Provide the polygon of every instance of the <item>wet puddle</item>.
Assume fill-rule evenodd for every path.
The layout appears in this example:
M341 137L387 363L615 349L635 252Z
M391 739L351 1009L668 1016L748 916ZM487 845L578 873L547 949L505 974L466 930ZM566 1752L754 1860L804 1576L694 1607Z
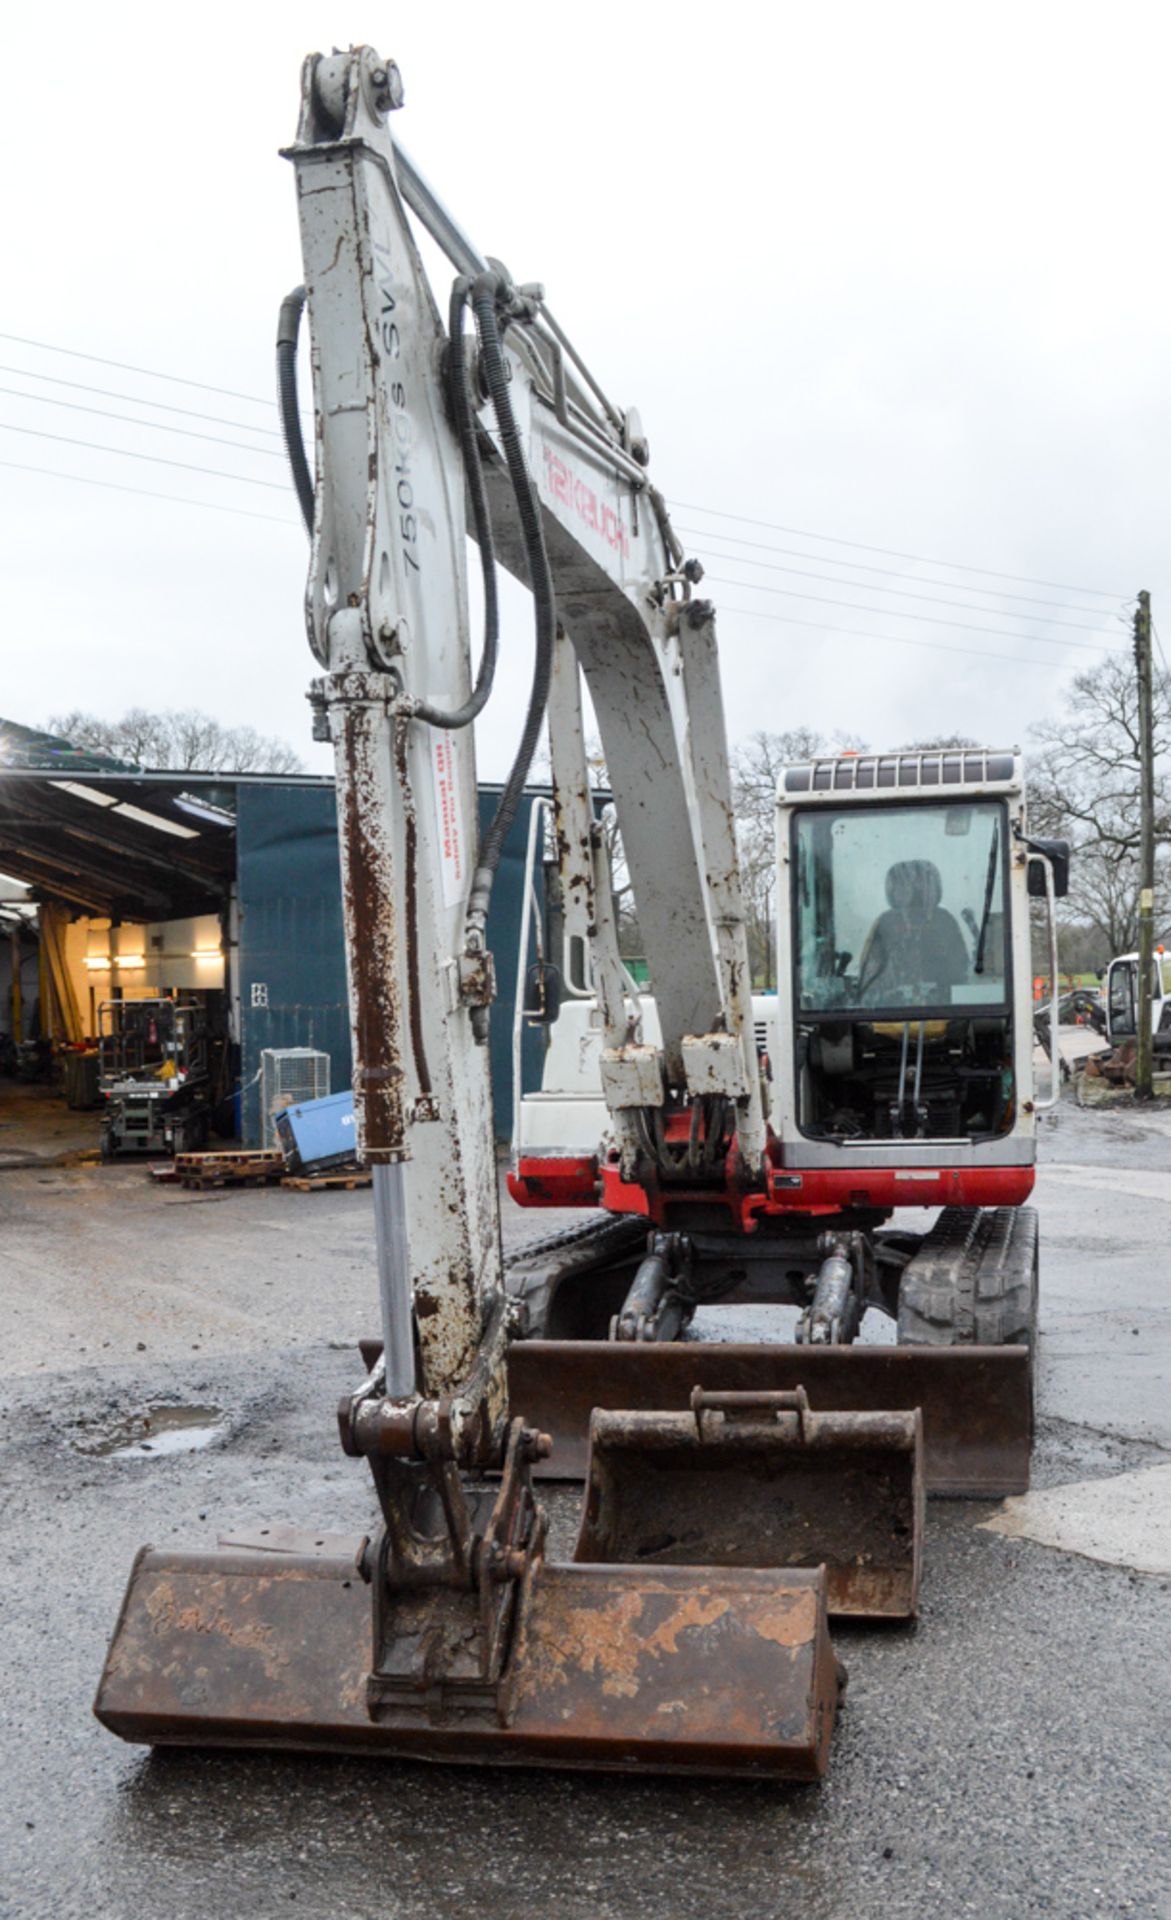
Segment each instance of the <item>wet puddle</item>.
M167 1455L202 1449L210 1445L226 1431L226 1416L221 1408L211 1405L172 1405L154 1405L123 1419L82 1424L71 1442L77 1450L88 1455L115 1458L136 1458Z

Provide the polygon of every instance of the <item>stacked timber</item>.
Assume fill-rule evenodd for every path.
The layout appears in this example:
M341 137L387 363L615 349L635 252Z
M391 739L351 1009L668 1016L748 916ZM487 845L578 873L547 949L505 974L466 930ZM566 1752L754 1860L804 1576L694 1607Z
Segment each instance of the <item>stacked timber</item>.
M213 1187L279 1183L284 1173L285 1163L280 1150L234 1150L223 1152L195 1152L176 1154L173 1165L175 1178L186 1188L201 1190Z
M176 1182L189 1189L202 1190L218 1187L234 1187L278 1184L299 1192L338 1190L350 1191L370 1186L371 1171L352 1162L339 1164L319 1173L288 1173L283 1153L278 1149L180 1153L167 1167L150 1169L155 1180Z

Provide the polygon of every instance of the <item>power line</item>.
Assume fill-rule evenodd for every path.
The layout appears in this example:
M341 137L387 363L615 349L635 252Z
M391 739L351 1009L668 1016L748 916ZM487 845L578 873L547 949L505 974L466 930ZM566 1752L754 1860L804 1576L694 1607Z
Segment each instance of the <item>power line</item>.
M765 584L759 585L741 580L727 579L711 574L704 576L714 583L819 603L887 618L909 620L971 632L988 634L1001 639L1016 639L1028 644L1042 643L1066 647L1078 647L1097 652L1106 650L1103 646L1094 647L1088 642L1049 638L1043 635L1022 635L979 626L972 623L957 623L899 609L879 608Z
M0 339L59 354L147 377L158 379L254 404L271 408L272 400L180 376L155 370L23 336L0 331Z
M918 554L816 533L796 528L680 501L673 504L685 511L722 519L730 519L739 523L800 538L820 540L832 544L934 566L1045 587L1065 593L1069 592L1117 601L1125 600L1126 596L1118 593L1086 588L964 563L951 562Z
M990 568L929 558L915 553L849 540L842 537L821 534L726 511L683 502L675 502L682 510L805 539L813 539L824 543L911 561L916 564L935 565L949 570L977 574L983 577L1014 581L1020 584L1041 586L1061 592L1125 602L1126 596L1115 593L1058 583L1032 576L1024 576ZM0 339L28 346L40 351L50 352L146 377L186 386L199 391L212 393L271 409L271 400L214 384L144 367L25 336L0 331ZM191 415L206 418L215 423L241 426L244 430L271 433L273 429L247 428L243 422L224 421L212 416ZM25 369L4 369L28 374L35 379L51 380L55 377L33 373ZM740 539L736 536L723 536L743 545L755 544ZM144 400L135 404L162 406L166 404ZM838 564L863 567L864 563L844 561ZM1002 597L1023 599L1027 597L1007 593ZM107 393L105 397L128 398L131 397ZM928 581L921 584L945 585L949 583ZM791 557L814 558L819 556L800 554ZM184 412L189 410L170 407L169 411ZM84 389L104 394L103 389ZM970 591L993 591L974 587ZM239 478L230 474L216 477ZM62 381L58 384L81 385ZM152 456L140 455L131 457L148 458ZM72 444L86 445L91 443L73 442ZM122 451L117 449L105 449L114 452ZM887 571L867 568L868 571ZM209 473L213 470L197 469ZM251 484L275 484L261 482Z
M864 572L878 574L885 578L911 581L920 586L939 586L1009 600L1019 600L1027 604L1060 611L1092 611L1067 604L1018 593L1005 588L981 586L977 583L959 583L857 561L751 540L722 531L691 527L676 523L676 531L689 537L705 541L711 538L719 538L736 546L751 548L755 551L782 554L789 558L808 560ZM840 582L846 584L868 587L870 582ZM763 564L745 559L743 564Z
M730 606L725 603L720 606L719 612L758 618L774 624L794 625L803 628L868 641L882 646L891 643L953 654L961 654L984 660L1001 660L1017 665L1041 667L1053 672L1054 662L1050 659L1038 659L1025 655L1000 653L958 645L950 646L927 640L916 640L903 635L878 635L819 622L812 622L795 617L769 613L761 610Z
M138 406L175 413L187 418L195 418L214 424L229 426L279 440L281 435L278 429L257 425L253 426L232 417L216 416L170 403L98 387L57 376L52 376L24 367L0 363L0 372L31 378L43 382L122 401Z
M51 440L57 443L70 445L179 469L287 493L288 485L184 462L53 433L0 421L0 429Z
M296 527L302 524L290 516L276 516L226 504L173 495L154 489L139 488L106 480L0 459L0 467L77 483L136 496L227 513L235 517L247 517L289 527Z
M859 583L804 569L789 567L768 562L748 559L741 555L713 552L712 559L748 566L851 588L861 586L864 590L883 591L901 598L908 598L924 603L937 604L965 611L972 611L992 617L1033 617L1019 610L982 607L967 601L960 602L934 595L917 593L903 588L884 586L876 582ZM1100 624L1090 626L1047 616L1043 624L1068 627L1075 631L1098 632Z
M131 416L52 396L27 393L21 390L0 386L0 395L76 411L145 429L165 432L243 451L255 456L282 458L281 449L257 447L220 436L212 436L200 431L153 420L138 420Z

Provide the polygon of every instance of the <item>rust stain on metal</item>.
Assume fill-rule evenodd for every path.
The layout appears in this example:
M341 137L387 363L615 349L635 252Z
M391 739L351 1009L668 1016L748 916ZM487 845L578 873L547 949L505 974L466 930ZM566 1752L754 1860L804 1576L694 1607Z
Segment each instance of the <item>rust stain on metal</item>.
M679 1603L672 1614L658 1625L644 1643L647 1651L655 1655L665 1652L672 1655L678 1652L679 1635L689 1628L705 1628L724 1617L729 1609L729 1601L724 1597L710 1598L697 1591Z
M226 1611L222 1584L209 1583L209 1594L196 1601L181 1602L170 1583L161 1582L145 1595L144 1603L153 1633L160 1636L198 1634L219 1636L238 1648L261 1656L267 1671L273 1672L285 1663L287 1656L274 1642L273 1628L259 1615L241 1619ZM257 1601L262 1605L270 1582L258 1578L255 1589Z
M430 1097L432 1089L422 1024L422 998L420 980L417 889L418 881L417 819L407 760L407 742L410 722L407 713L401 712L396 715L394 725L395 761L404 813L405 849L405 927L408 1007L412 1050L417 1081L421 1095Z
M538 1641L532 1674L522 1679L522 1687L571 1686L572 1677L582 1673L599 1676L604 1696L616 1698L635 1698L648 1674L648 1666L680 1657L682 1636L705 1632L732 1614L736 1602L726 1591L710 1592L699 1571L689 1589L677 1593L651 1578L598 1604L595 1594L559 1615L556 1641ZM766 1604L754 1604L750 1624L752 1633L793 1653L808 1646L817 1631L820 1597L816 1588L780 1592Z
M404 1146L403 1083L396 919L393 896L388 889L389 850L384 843L377 776L372 762L380 726L378 713L359 701L342 706L340 751L345 774L340 783L343 900L351 981L351 1016L354 1044L354 1080L362 1127L361 1144L368 1159L385 1161L401 1153Z
M754 1629L763 1638L794 1652L808 1644L815 1634L817 1625L818 1597L815 1591L807 1589L787 1592L781 1595L765 1609L757 1609L753 1621Z

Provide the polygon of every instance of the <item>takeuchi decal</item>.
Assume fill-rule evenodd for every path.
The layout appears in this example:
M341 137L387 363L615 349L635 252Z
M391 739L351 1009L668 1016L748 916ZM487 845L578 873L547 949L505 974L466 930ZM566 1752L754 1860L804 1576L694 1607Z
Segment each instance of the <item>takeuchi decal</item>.
M576 475L563 459L546 444L544 451L546 485L552 499L568 508L587 526L626 558L629 552L629 537L622 519L611 507L604 503L587 483Z

